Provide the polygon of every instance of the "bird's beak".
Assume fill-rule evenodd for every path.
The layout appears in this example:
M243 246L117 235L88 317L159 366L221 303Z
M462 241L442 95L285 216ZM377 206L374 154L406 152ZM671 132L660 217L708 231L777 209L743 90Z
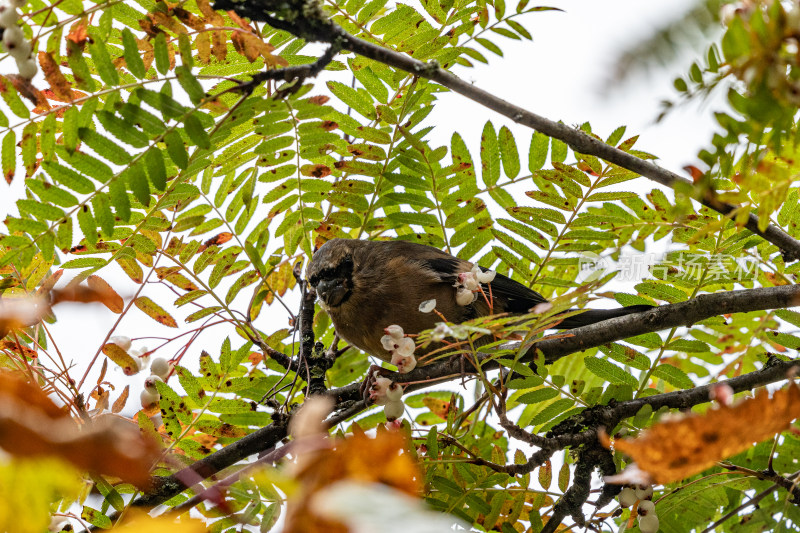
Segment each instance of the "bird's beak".
M324 280L319 282L316 287L316 291L319 296L328 307L335 307L341 304L349 294L350 290L346 287L343 279L334 279L332 280Z

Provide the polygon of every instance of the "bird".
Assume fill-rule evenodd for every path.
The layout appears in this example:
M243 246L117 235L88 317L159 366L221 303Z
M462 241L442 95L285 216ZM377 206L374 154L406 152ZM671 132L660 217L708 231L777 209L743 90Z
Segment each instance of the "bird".
M435 247L402 240L373 240L333 238L317 249L307 267L306 278L318 295L320 306L328 314L340 339L381 360L391 362L393 353L386 344L386 333L393 334L397 331L385 330L390 326L400 326L403 336L434 328L441 320L439 314L422 312L419 306L434 298L436 310L450 322L457 323L492 314L505 313L518 316L527 313L534 307L549 302L542 295L515 280L454 256ZM652 309L650 305L634 305L615 309L589 310L564 318L555 327L559 329L570 329ZM488 298L478 297L478 284Z

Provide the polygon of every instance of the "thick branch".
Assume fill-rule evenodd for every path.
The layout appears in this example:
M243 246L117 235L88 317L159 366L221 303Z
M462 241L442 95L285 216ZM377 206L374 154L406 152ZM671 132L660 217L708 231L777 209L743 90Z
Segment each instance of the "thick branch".
M657 307L653 310L611 319L570 330L568 334L561 333L543 338L534 345L535 349L544 354L546 363L550 364L565 356L634 336L682 326L688 327L698 322L715 316L740 312L748 312L791 307L800 305L800 285L786 285L784 286L741 290L700 295L689 301ZM444 360L428 365L419 367L410 373L398 375L393 379L397 382L416 382L407 387L406 392L424 388L417 382L424 382L448 380L463 373L461 361ZM336 401L355 400L360 398L359 383L328 391ZM493 361L494 354L478 354L478 361L484 371L498 368L498 364ZM525 361L533 360L532 350L521 359Z

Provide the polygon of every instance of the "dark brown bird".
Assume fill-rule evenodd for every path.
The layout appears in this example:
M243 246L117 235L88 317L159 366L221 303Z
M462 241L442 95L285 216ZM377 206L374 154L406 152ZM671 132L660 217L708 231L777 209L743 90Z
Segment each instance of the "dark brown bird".
M437 311L454 324L490 314L490 308L483 297L469 298L464 306L464 288L458 289L457 282L473 269L473 263L455 257L434 247L403 241L372 241L352 239L334 239L327 242L316 251L307 269L307 280L315 289L339 336L348 343L385 361L391 361L391 353L384 348L380 339L385 335L384 328L395 324L401 326L407 335L434 328L441 318L434 313L424 313L419 310L420 303L435 298ZM494 313L524 314L537 305L547 301L542 295L500 273L490 282ZM608 310L590 310L564 319L556 327L560 329L569 329L651 309L647 304ZM481 284L485 294L489 294L487 284Z

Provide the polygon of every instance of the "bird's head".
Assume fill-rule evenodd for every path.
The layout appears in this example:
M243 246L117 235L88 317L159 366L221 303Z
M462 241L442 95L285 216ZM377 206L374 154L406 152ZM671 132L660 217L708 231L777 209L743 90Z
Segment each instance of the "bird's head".
M306 274L309 283L313 287L324 304L327 308L337 307L346 301L352 295L353 285L354 256L362 241L350 239L332 239L321 246L314 254L308 266Z

